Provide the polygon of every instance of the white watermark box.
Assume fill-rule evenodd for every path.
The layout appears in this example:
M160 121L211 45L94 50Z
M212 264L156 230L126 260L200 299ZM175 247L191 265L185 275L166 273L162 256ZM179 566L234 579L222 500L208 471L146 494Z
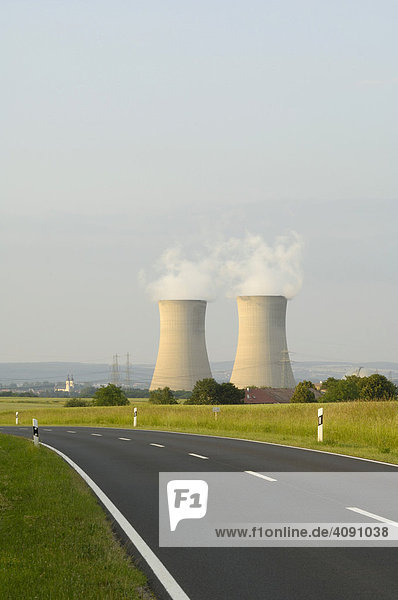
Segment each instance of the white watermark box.
M398 546L398 471L374 472L282 472L274 473L248 471L242 472L217 472L159 473L159 545L177 547L335 546Z

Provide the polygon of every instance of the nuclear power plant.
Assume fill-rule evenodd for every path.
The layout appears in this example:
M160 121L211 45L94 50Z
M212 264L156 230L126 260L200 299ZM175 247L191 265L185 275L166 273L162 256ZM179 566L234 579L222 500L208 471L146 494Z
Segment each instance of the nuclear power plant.
M198 380L212 377L207 353L205 335L205 317L207 302L202 300L160 300L159 305L160 321L160 337L157 361L152 380L150 390L167 387L173 390L184 390L191 391Z
M254 387L287 388L295 388L295 382L292 370L287 346L286 333L286 319L287 299L283 296L238 296L237 300L239 319L239 332L237 350L233 369L230 381L239 388Z

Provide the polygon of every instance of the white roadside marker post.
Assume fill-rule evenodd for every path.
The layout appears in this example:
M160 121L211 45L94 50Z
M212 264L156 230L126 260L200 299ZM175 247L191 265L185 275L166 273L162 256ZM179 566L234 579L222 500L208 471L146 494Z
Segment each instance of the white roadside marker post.
M20 424L19 423L19 412L16 412L16 425Z
M39 446L39 436L38 423L37 419L33 419L33 438L34 444L35 446Z
M138 426L137 425L137 415L138 411L136 407L134 409L134 427Z
M318 442L323 442L323 408L319 408L318 411Z
M215 418L215 420L217 420L218 414L220 411L220 407L213 407L213 410L212 408Z

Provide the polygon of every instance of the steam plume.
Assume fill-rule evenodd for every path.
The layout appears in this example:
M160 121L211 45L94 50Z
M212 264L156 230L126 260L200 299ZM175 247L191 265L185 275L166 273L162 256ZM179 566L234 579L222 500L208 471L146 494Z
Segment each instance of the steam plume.
M301 263L302 257L303 240L296 232L276 238L274 245L268 245L261 236L248 233L242 238L230 238L205 248L192 259L184 255L182 248L179 246L167 249L160 258L155 268L161 275L147 285L145 272L141 272L141 280L154 300L165 299L196 299L213 300L222 290L227 296L246 295L282 295L288 298L295 296L301 288L303 279Z
M225 266L225 276L227 296L248 295L282 295L288 298L295 296L301 288L303 279L302 268L302 253L303 241L297 233L293 232L290 236L279 236L273 246L268 245L260 235L254 235L247 233L244 239L233 238L224 243L223 253L226 259Z

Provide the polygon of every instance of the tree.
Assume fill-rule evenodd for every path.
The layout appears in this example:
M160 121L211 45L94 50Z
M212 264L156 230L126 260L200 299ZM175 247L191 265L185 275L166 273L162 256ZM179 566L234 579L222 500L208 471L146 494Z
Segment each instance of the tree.
M363 383L361 387L361 398L368 400L380 400L396 398L397 394L397 386L390 381L384 375L374 374L363 379Z
M239 404L243 403L244 391L239 389L233 383L225 383L219 384L212 378L205 378L205 379L197 381L192 392L191 398L186 401L185 404Z
M178 404L172 392L169 387L164 387L163 389L159 388L155 390L150 391L149 398L149 402L155 404Z
M322 390L327 390L338 381L336 378L332 377L328 377L327 379L322 382L322 387L321 385Z
M314 385L309 381L303 381L298 383L291 399L291 403L305 403L316 402L315 395L313 389L315 389Z
M219 384L212 378L206 378L196 382L192 392L191 398L184 403L186 404L218 404L218 390Z
M98 389L95 393L93 397L93 406L106 406L125 405L129 405L129 401L124 393L121 388L113 384L108 384L107 386L103 386Z
M329 378L326 393L322 396L324 402L344 402L358 400L366 400L371 401L395 398L397 395L397 387L383 375L375 374L368 377L359 377L356 375L347 376L341 380L333 380L333 378Z
M349 376L341 380L335 380L329 383L326 392L321 399L325 402L343 402L352 401L358 399L360 396L361 379L355 375L353 376Z
M243 400L246 392L242 389L236 387L233 383L229 382L230 383L224 383L220 384L219 389L219 399L218 404L243 404L244 402Z

